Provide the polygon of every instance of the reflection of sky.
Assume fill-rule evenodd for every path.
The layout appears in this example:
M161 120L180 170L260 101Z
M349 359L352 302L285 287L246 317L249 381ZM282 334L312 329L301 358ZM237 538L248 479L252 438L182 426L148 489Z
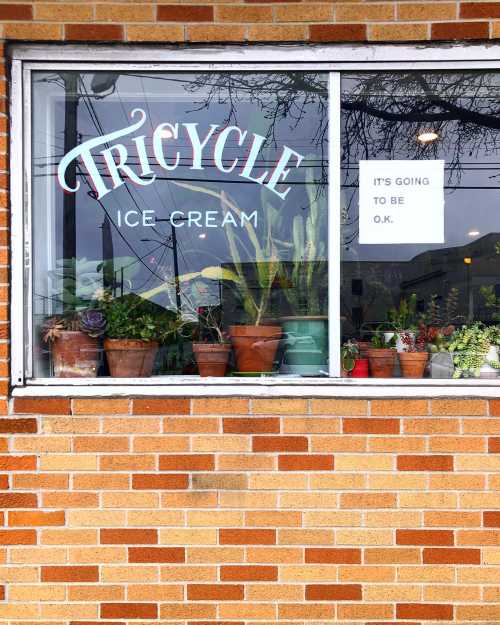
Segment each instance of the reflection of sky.
M349 242L343 251L343 260L408 260L427 250L461 246L499 229L500 193L500 132L494 128L485 130L478 125L462 124L454 120L440 124L440 139L430 148L419 148L416 139L418 124L411 122L401 122L393 127L385 121L364 113L358 118L360 130L365 129L367 138L363 145L353 141L352 125L347 137L345 131L346 115L343 111L343 142L349 142L349 164L344 161L342 203L349 211L349 225L343 228ZM413 159L445 159L445 243L441 245L359 245L356 237L351 241L357 230L358 204L358 162L362 159L386 160ZM483 78L471 72L464 82L464 87L458 99L456 95L457 79L462 79L462 74L452 74L445 78L440 74L430 78L426 75L437 94L444 98L451 92L455 104L487 115L496 109L500 92L500 79L498 74L485 73ZM378 83L379 93L374 87L365 93L367 105L387 106L405 113L415 106L417 96L422 92L394 91L387 95ZM362 85L359 78L344 78L343 85L344 98L351 98L353 88L358 93ZM478 231L480 235L468 236L470 231ZM391 131L398 134L392 138L388 135Z
M172 211L221 211L220 201L208 195L175 186L174 179L182 180L219 192L223 191L246 214L258 211L258 237L264 242L268 227L266 203L276 211L280 245L278 252L283 259L291 257L292 219L297 215L307 215L310 209L304 183L306 170L314 167L314 178L320 180L322 172L321 147L311 144L318 125L318 104L305 104L301 121L294 126L289 120L277 120L274 127L274 140L261 152L252 176L256 177L266 170L271 171L285 144L306 157L300 169L291 166L287 180L278 189L292 188L284 201L267 189L239 177L240 165L231 174L221 173L213 164L213 140L204 148L203 170L191 170L192 156L188 138L185 133L176 140L163 141L167 162L172 162L169 156L179 149L181 161L176 171L168 172L156 165L152 148L152 133L159 123L199 122L199 133L203 138L211 124L227 125L229 103L214 99L204 108L205 94L203 90L193 94L188 91L190 76L177 74L167 80L120 75L113 93L100 99L81 98L78 107L78 132L80 142L131 125L130 112L137 107L143 108L148 116L146 122L136 134L116 140L127 148L129 155L127 163L137 172L139 163L133 137L144 133L150 163L158 179L150 185L139 187L130 182L105 195L100 203L91 197L87 178L80 168L80 190L76 193L77 256L100 260L102 256L102 224L105 211L113 225L111 229L115 257L130 257L138 259L126 271L127 287L141 292L172 276L172 229L169 223L159 221L155 227L116 227L119 212L153 210L158 220L167 219ZM52 176L50 183L56 190L56 223L61 223L63 193L59 190L54 174L61 156L64 133L64 94L61 86L35 80L35 96L55 107L55 130L38 133L36 106L34 125L34 175L43 177L49 172ZM218 266L231 260L226 238L221 228L200 228L193 226L176 229L180 274L196 271L211 265ZM245 158L253 132L265 135L273 122L256 102L251 102L247 92L232 93L237 117L229 122L249 131L244 146L239 148L234 139L228 142L224 153L229 163L236 157ZM238 228L236 233L241 236L240 254L242 262L255 260L254 249ZM85 90L90 93L91 74L84 77ZM97 154L96 162L100 171L104 173L103 158ZM62 252L61 235L57 237L58 257ZM303 95L295 94L296 106L300 105ZM35 203L35 211L43 210L43 202ZM269 93L264 99L272 103L275 94ZM51 167L46 165L46 154L51 154ZM108 177L104 179L108 187L112 184ZM36 74L43 80L49 74ZM54 146L47 150L47 141Z

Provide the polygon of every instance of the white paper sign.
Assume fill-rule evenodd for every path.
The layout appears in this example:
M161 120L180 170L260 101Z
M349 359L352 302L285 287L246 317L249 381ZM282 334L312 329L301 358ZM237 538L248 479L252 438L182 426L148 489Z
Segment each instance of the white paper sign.
M359 162L359 243L364 244L393 244L444 243L444 160L371 160Z

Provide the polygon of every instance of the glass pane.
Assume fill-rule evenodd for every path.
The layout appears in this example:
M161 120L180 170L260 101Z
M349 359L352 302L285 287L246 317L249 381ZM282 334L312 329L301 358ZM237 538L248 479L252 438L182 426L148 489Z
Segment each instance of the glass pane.
M33 77L33 348L33 376L85 377L102 376L134 377L172 375L328 375L327 333L327 78L320 73L122 73L34 72Z
M342 324L345 366L352 376L457 378L466 377L497 378L500 310L500 238L499 187L500 123L499 118L500 74L491 72L396 72L344 74L342 82Z

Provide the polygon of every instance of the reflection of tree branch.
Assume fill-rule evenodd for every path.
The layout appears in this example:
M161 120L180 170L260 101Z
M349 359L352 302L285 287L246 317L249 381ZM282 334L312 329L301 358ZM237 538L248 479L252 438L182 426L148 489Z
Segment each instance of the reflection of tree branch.
M389 121L410 122L459 121L473 123L490 128L500 129L500 117L494 117L500 115L500 111L495 111L487 115L468 110L462 107L455 106L450 103L446 103L438 98L434 98L434 102L428 102L428 107L437 103L450 110L435 113L413 110L406 113L396 112L392 112L386 109L378 109L361 102L342 102L342 109L349 111L360 111L368 115Z

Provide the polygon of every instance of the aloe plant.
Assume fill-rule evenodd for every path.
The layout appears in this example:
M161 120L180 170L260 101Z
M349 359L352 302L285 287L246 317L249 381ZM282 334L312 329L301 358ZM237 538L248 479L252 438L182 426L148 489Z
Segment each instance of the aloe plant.
M205 278L217 280L225 280L231 282L239 292L241 296L244 310L252 325L261 325L268 310L271 296L271 290L278 273L280 265L276 244L272 237L273 232L272 223L276 216L270 211L265 222L262 244L253 225L247 220L243 221L247 239L245 240L232 228L223 228L226 236L234 270L216 266L206 267L202 271L185 274L179 277L179 282L186 282L198 278ZM174 181L173 184L191 191L208 195L218 200L224 215L231 212L241 219L242 211L224 190L218 191L205 187L184 182ZM255 261L255 265L258 289L250 289L239 250L245 249L249 242L253 249L252 257ZM145 298L149 299L166 288L165 283L141 295Z

